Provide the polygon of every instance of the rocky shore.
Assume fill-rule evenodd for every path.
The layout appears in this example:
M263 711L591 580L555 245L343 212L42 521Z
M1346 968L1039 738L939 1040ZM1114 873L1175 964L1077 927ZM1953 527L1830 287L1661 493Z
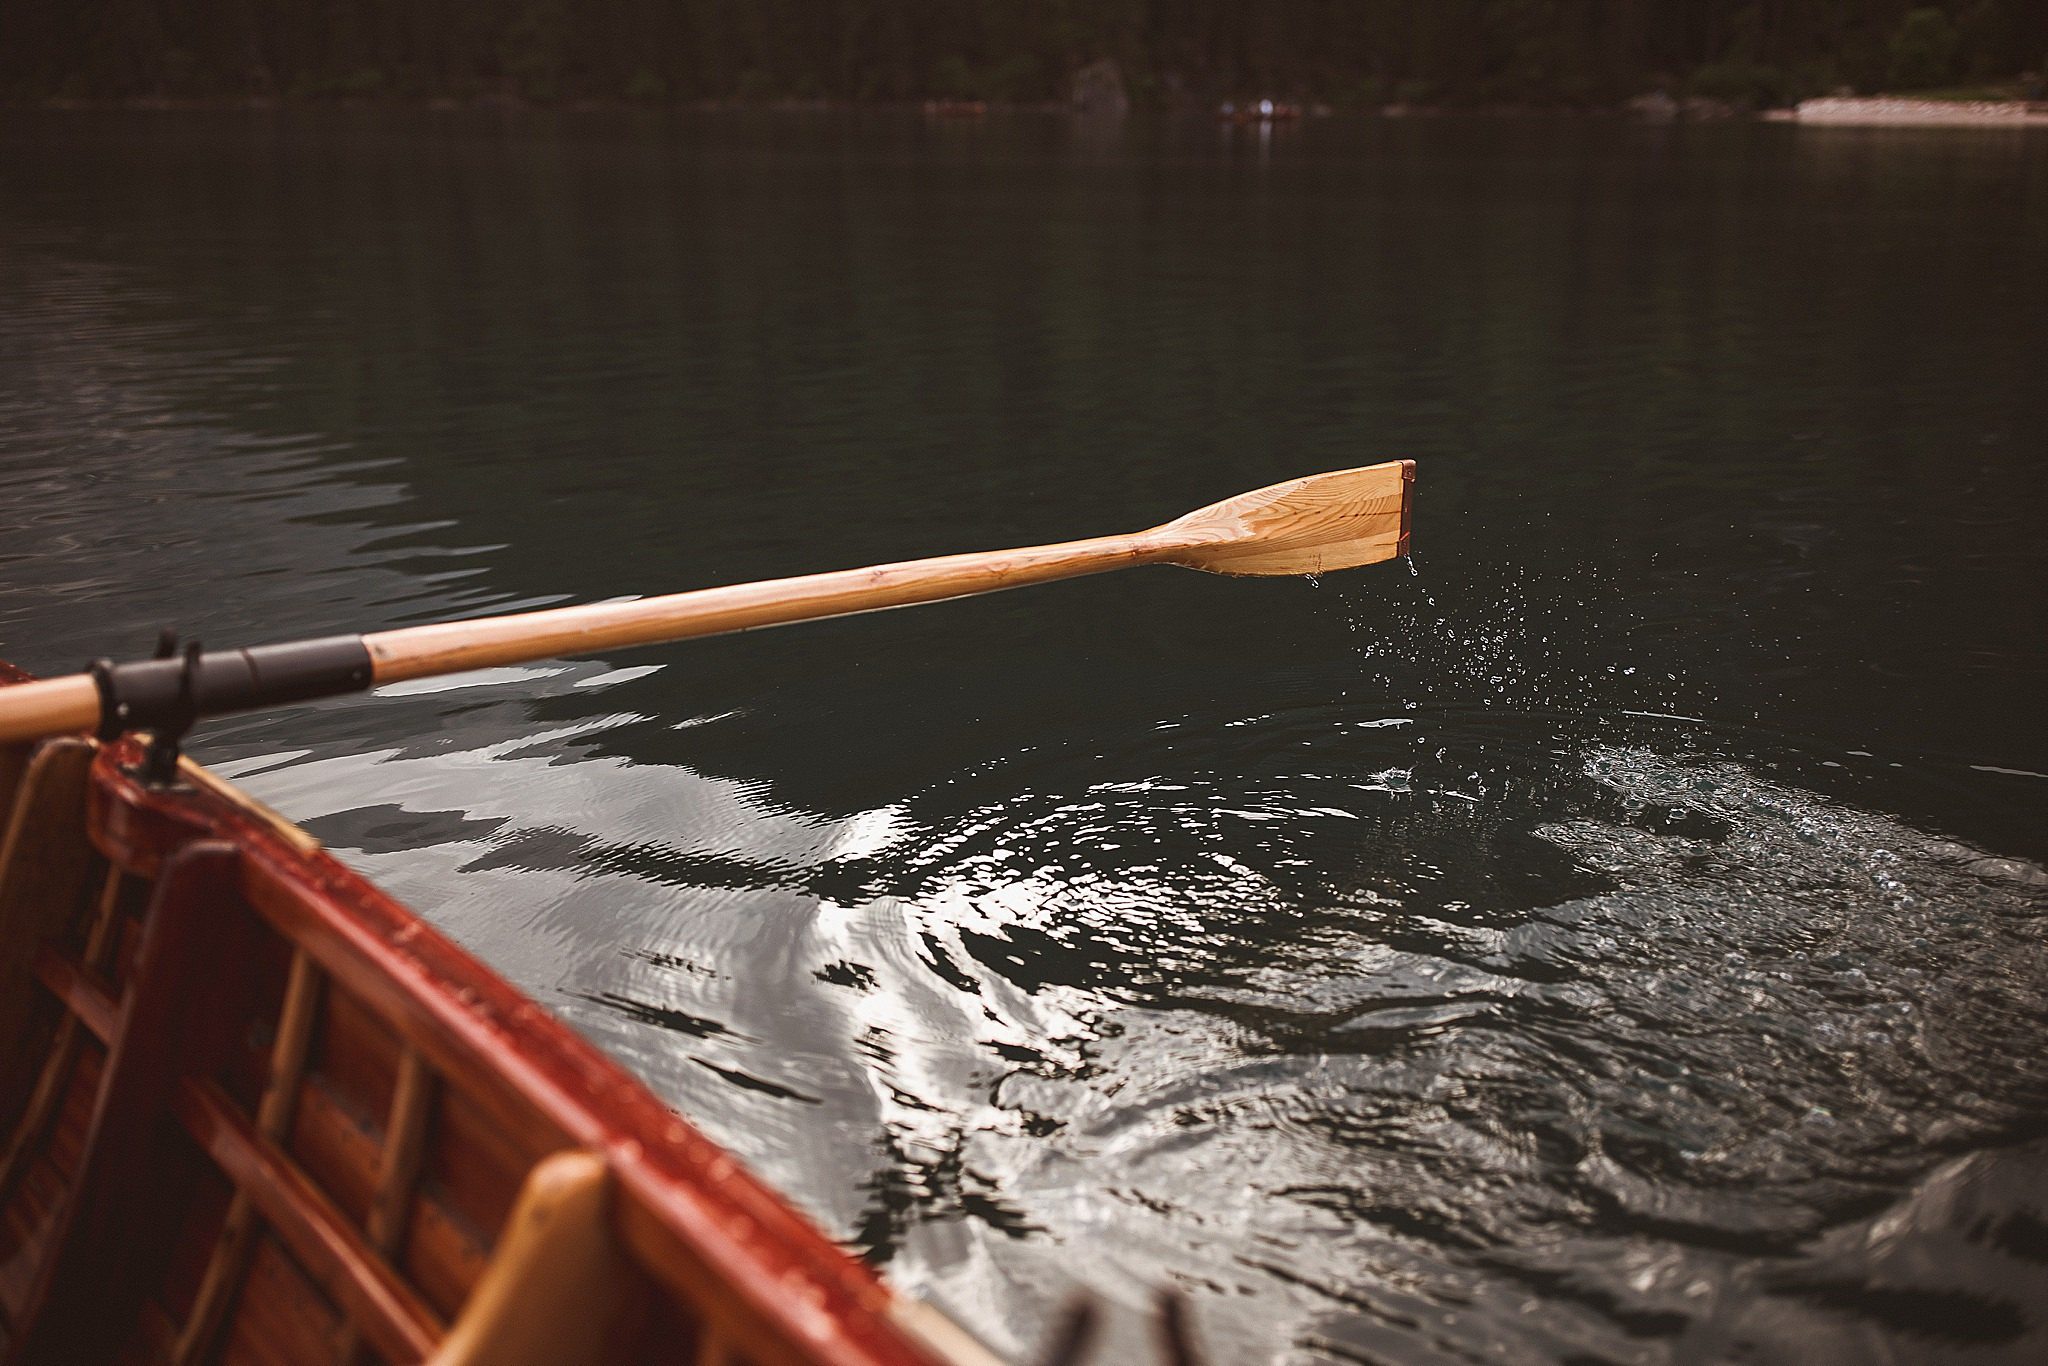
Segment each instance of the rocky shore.
M1806 100L1789 110L1773 111L1764 116L1776 120L1804 123L1855 126L2048 126L2048 103L2013 101L1950 101L1878 96L1874 97L1831 97Z

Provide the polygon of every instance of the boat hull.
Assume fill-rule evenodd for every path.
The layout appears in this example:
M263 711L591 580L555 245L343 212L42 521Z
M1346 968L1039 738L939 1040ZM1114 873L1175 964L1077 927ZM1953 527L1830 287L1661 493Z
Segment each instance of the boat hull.
M0 753L0 1122L0 1322L6 1361L657 1361L922 1365L990 1360L950 1323L890 1290L730 1156L560 1022L287 822L188 761L175 784L155 788L140 778L141 742L65 737Z

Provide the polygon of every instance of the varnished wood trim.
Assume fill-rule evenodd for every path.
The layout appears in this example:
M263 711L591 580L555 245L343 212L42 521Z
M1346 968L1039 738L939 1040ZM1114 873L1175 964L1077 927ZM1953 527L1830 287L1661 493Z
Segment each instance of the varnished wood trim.
M43 945L59 935L82 901L93 851L84 826L88 780L97 745L88 739L64 738L41 744L31 759L0 843L0 1094L17 1095L26 1085L33 1059L42 1057L42 1049L27 1047L37 1004L31 983L35 956Z
M436 1088L434 1075L417 1050L408 1046L401 1049L366 1226L369 1244L389 1261L403 1241L423 1155ZM351 1366L361 1358L358 1332L352 1324L345 1326L337 1346L336 1361Z
M273 1044L266 1087L258 1108L257 1133L273 1144L281 1140L291 1123L303 1080L310 1043L323 994L320 973L307 955L298 951L293 956ZM191 1309L170 1356L178 1366L198 1360L211 1351L233 1297L245 1279L258 1221L248 1192L238 1189L230 1204Z
M77 1063L82 1029L91 1033L104 1045L112 1038L117 1010L108 992L75 964L46 945L38 951L35 962L35 979L66 1007L37 1082L0 1163L0 1206L10 1199L33 1154L42 1147Z
M27 1156L45 1141L45 1135L78 1060L82 1029L91 1032L104 1046L111 1038L116 1010L109 993L89 978L104 973L111 946L118 942L117 926L124 876L118 866L109 864L97 899L82 957L83 973L45 944L36 958L36 978L67 1006L34 1091L0 1167L0 1204L10 1196Z
M69 1014L60 1022L55 1042L0 1162L0 1209L12 1201L18 1181L24 1176L30 1161L45 1142L50 1122L55 1118L77 1059L79 1021Z
M300 949L292 957L273 1045L266 1088L259 1105L257 1130L265 1139L278 1142L289 1127L305 1071L314 1025L319 1015L323 993L323 979L312 958Z
M193 1138L239 1189L247 1192L255 1208L298 1261L362 1329L366 1338L388 1359L402 1363L422 1360L432 1353L441 1335L441 1324L407 1284L390 1269L325 1196L277 1146L259 1136L213 1082L188 1080L179 1090L176 1114Z
M68 1011L103 1044L110 1044L118 1027L119 1007L103 983L70 959L46 947L37 956L35 967L38 981L65 1006Z
M57 1213L50 1248L26 1305L12 1360L15 1366L108 1359L131 1334L159 1267L157 1241L135 1236L176 1217L183 1191L159 1179L171 1157L163 1118L177 1079L184 1071L213 1068L231 1054L251 985L245 977L214 978L217 963L249 950L253 923L231 898L242 854L224 841L196 841L169 858L155 890L129 991L119 1007L114 1036L97 1084L75 1174ZM43 962L69 965L52 953Z
M406 1047L401 1054L376 1185L367 1223L370 1243L388 1256L403 1242L408 1209L416 1188L437 1087L434 1074L416 1048Z
M922 1301L900 1295L894 1298L889 1308L889 1317L912 1338L926 1348L935 1360L954 1366L1004 1366L1000 1359L962 1327L936 1309Z
M565 1152L544 1159L530 1171L490 1265L433 1361L433 1366L602 1366L621 1349L625 1332L639 1320L646 1282L615 1245L608 1211L612 1189L604 1158L592 1152Z
M284 816L188 757L180 757L179 779L234 805L286 845L305 855L323 849L321 842Z
M474 1015L480 1001L464 1005L442 991L417 986L421 965L415 956L382 941L369 926L351 917L338 916L311 901L289 872L258 866L245 886L254 906L282 934L312 956L337 984L368 1007L440 1074L465 1078L465 1093L497 1124L543 1151L574 1143L578 1137L544 1123L522 1091L518 1074L529 1065L524 1055L506 1044L502 1020L487 1024ZM542 1018L539 1008L521 999L515 1007L523 1018Z
M81 963L95 973L105 973L112 948L119 941L118 924L125 875L118 865L109 863L87 932Z

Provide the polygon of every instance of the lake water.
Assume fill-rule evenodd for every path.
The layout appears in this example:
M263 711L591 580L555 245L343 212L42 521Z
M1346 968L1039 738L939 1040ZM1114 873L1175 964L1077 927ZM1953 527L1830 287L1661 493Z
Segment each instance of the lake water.
M378 113L11 114L0 130L0 653L43 673L148 648L162 623L225 646L1133 529L1277 478L1401 456L1420 462L1414 559L1306 583L1145 570L937 607L387 689L383 697L211 724L199 749L585 1031L904 1286L1020 1356L1083 1288L1124 1306L1179 1285L1218 1361L2021 1361L2048 1353L2048 135L1515 120L1327 121L1273 131L1016 116Z

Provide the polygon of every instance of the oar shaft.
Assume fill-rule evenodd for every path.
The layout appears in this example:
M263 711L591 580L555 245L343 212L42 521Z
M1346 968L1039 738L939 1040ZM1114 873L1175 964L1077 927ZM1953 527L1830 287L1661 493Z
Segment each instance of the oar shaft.
M1158 530L1036 547L956 555L687 592L633 601L572 606L491 618L407 627L365 635L376 683L384 683L624 647L721 634L974 595L1164 560L1180 548L1179 539Z
M71 675L0 688L0 744L98 728L109 734L132 728L181 727L200 717L348 693L373 685L569 655L732 632L961 597L1166 560L1185 547L1186 535L1165 529L1005 551L973 553L687 592L634 601L583 605L210 654L188 661L173 658L110 666L105 694L92 674Z

